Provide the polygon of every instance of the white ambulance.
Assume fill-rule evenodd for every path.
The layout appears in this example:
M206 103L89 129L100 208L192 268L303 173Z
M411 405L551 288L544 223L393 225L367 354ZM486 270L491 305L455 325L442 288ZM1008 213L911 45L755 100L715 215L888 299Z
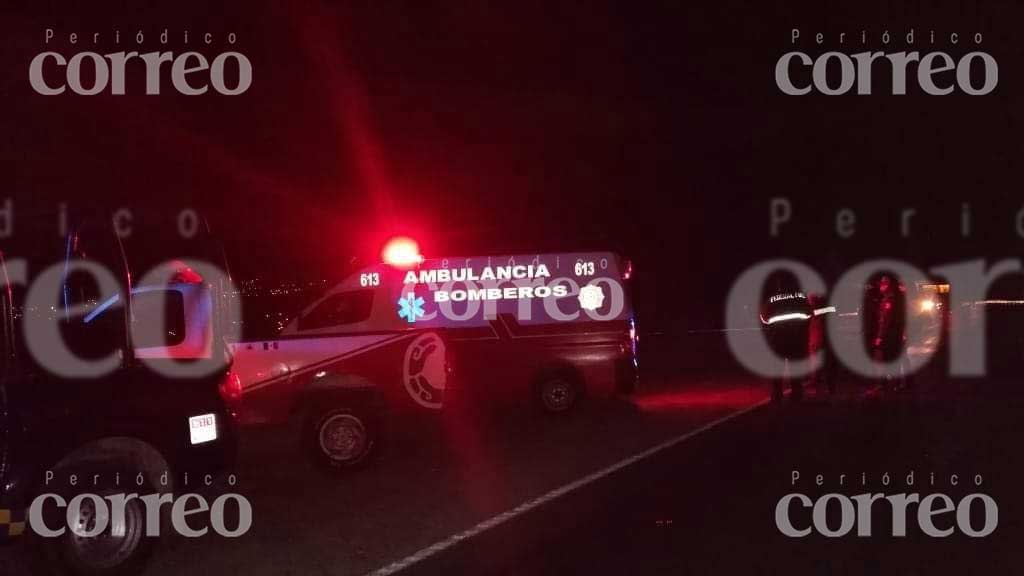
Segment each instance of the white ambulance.
M240 412L243 424L278 423L301 419L303 441L317 461L330 468L343 469L363 463L372 450L384 411L439 410L449 401L491 402L528 401L554 414L569 412L585 396L607 396L634 388L637 380L636 322L629 296L630 266L610 251L447 258L380 264L359 270L302 311L274 340L236 343L234 369L244 383ZM457 392L452 390L452 374L457 375Z

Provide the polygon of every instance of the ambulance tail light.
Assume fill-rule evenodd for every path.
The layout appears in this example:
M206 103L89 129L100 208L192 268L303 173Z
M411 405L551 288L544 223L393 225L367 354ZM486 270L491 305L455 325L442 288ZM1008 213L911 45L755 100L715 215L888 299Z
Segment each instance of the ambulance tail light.
M616 361L616 373L617 387L620 392L629 393L636 391L639 385L640 374L638 350L639 336L635 317L630 317L627 321L627 329L625 333L625 340L620 346L621 355Z
M638 355L640 336L636 319L635 317L629 319L629 325L628 332L630 351L631 356L635 362Z
M635 317L632 317L626 320L626 329L622 333L622 340L620 340L619 348L622 355L630 359L635 363L638 351L639 341L639 334L637 324Z

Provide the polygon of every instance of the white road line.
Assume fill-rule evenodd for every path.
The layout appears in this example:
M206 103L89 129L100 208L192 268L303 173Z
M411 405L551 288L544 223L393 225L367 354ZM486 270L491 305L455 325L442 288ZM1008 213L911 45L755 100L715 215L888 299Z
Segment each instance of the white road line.
M464 541L507 522L545 504L562 497L636 463L677 445L733 419L748 413L769 403L771 399L766 399L758 403L729 414L618 462L575 481L552 490L541 496L484 521L468 529L420 550L409 556L369 573L365 576L390 576L408 568L448 549Z

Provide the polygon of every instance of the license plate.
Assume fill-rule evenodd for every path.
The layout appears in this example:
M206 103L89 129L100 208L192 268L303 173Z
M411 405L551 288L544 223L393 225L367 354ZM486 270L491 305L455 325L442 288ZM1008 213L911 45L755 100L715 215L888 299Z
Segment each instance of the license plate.
M207 414L189 418L189 425L191 441L192 445L200 444L210 442L216 440L218 436L217 431L216 418L216 414Z

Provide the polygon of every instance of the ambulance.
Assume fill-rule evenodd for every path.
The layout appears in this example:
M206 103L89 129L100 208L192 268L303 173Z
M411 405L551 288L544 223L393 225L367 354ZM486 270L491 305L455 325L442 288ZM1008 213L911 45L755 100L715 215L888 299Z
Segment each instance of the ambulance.
M585 397L607 397L634 389L638 379L636 318L630 300L631 265L612 252L588 252L440 258L425 260L415 252L385 255L385 262L358 270L303 310L272 340L234 344L234 370L242 380L241 424L278 424L300 419L302 441L316 461L330 469L342 470L361 464L372 454L383 416L408 410L435 411L453 403L529 403L550 414L568 414Z

